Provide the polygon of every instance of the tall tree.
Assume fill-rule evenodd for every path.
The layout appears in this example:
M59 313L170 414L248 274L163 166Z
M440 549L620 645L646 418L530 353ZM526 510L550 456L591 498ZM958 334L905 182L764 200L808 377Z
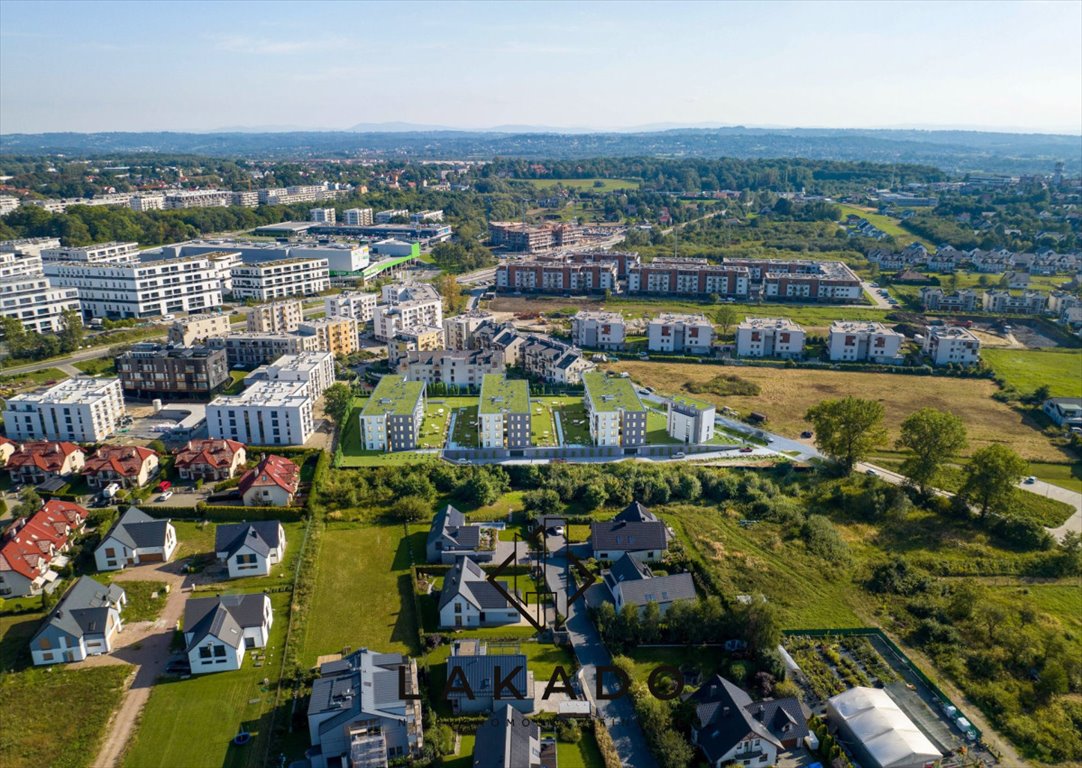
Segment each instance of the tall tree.
M737 322L738 316L736 310L731 306L721 306L715 313L714 320L721 329L723 335L727 336L731 327Z
M806 411L805 420L813 424L816 434L815 438L817 446L848 472L886 438L882 424L885 410L880 402L849 396L839 400L825 400Z
M350 387L343 383L339 382L328 387L324 394L324 411L336 424L341 425L346 416L353 397Z
M80 316L78 312L72 309L67 309L62 314L62 330L58 333L63 352L70 352L78 349L81 345L85 337L85 330Z
M997 443L975 451L964 469L964 481L959 494L965 502L977 507L983 519L990 513L1003 514L1007 512L1018 491L1017 485L1028 470L1028 463L1009 447Z
M945 462L965 447L967 439L965 426L962 420L954 414L932 408L923 408L911 414L901 423L901 434L896 443L897 447L909 450L913 455L902 463L902 471L923 493L927 492Z

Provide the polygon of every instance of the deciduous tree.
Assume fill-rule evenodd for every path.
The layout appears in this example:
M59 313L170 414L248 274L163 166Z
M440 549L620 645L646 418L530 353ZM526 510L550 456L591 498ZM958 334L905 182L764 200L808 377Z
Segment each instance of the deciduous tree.
M911 414L901 423L901 434L896 446L909 450L913 455L902 463L902 472L925 494L938 474L943 464L962 449L966 444L966 430L963 421L954 414L932 408L923 408Z
M808 410L804 418L815 427L817 446L848 472L886 438L882 424L885 409L879 402L850 396L842 399L823 401Z
M1009 447L998 444L993 444L974 453L964 469L964 479L960 495L963 501L977 507L982 518L990 513L1005 514L1018 491L1016 487L1028 469L1028 463Z

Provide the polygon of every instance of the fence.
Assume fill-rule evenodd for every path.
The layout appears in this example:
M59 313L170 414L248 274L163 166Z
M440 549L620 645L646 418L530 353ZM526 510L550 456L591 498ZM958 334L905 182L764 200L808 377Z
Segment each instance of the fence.
M617 446L584 446L528 447L515 449L497 448L451 448L443 450L443 457L452 461L500 461L512 459L531 460L555 460L578 461L603 460L608 461L626 458L672 458L682 456L738 451L741 446L733 445L647 445L628 448Z

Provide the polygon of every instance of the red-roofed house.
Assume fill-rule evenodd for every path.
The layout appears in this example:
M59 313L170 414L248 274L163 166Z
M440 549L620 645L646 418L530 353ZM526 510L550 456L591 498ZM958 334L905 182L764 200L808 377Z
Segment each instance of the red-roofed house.
M181 479L219 481L231 478L246 462L246 449L243 443L226 439L204 439L191 441L175 454L175 466Z
M93 488L104 488L114 482L125 488L134 488L141 487L157 474L159 469L159 459L157 453L148 448L137 446L102 445L85 463L82 474L86 477L88 485Z
M9 457L18 449L18 444L15 442L5 437L0 436L0 465L4 465Z
M83 528L88 512L80 506L66 502L50 501L42 508L28 517L17 520L4 532L0 545L0 597L22 597L38 595L50 583L59 578L52 568L61 568L67 564L67 558L61 554L69 548L71 536Z
M24 444L7 459L6 468L9 472L13 483L37 485L55 477L64 477L79 472L85 464L85 454L79 446L69 442L35 441Z
M240 481L238 488L246 506L287 506L292 503L299 485L299 468L292 461L279 456L269 455L264 457L256 467L246 473Z

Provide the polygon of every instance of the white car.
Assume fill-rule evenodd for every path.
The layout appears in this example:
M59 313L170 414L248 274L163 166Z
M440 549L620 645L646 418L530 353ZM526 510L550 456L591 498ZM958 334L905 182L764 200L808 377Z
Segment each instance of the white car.
M157 499L158 502L163 502L169 500L173 495L173 491L169 490L161 494Z
M879 475L878 471L872 468L868 468L865 473L866 475L874 477L880 476Z

